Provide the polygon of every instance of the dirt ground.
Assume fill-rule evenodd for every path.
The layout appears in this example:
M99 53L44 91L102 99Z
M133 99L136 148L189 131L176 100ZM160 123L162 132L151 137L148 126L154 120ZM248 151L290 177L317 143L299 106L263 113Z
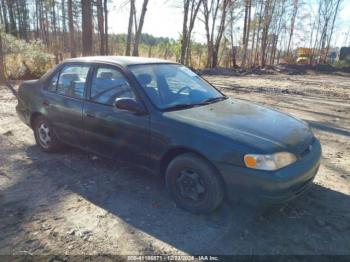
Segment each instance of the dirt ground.
M165 190L163 181L134 166L105 159L70 148L59 154L44 154L35 145L32 131L18 120L15 110L16 100L6 87L0 86L0 254L115 254L124 255L147 254L344 254L350 254L350 76L318 74L294 75L226 76L207 76L207 78L229 96L265 104L279 109L309 122L316 135L321 141L323 148L322 165L311 190L298 199L286 205L271 209L261 210L240 204L232 206L226 203L215 213L204 216L197 216L178 209Z

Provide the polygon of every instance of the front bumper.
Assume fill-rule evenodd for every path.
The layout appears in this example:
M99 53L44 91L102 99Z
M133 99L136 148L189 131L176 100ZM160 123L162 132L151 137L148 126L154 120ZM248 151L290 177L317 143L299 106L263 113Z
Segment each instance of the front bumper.
M218 166L221 173L225 181L227 195L229 199L234 201L238 200L242 200L257 204L264 203L271 204L285 202L293 199L301 194L311 186L320 165L321 151L321 146L319 141L315 139L312 145L312 149L308 153L294 163L284 168L274 171L264 171L231 165L226 163L220 163Z

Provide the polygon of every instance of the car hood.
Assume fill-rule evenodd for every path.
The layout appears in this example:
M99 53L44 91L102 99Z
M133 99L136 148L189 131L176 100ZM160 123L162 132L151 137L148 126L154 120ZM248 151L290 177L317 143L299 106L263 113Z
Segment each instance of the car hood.
M306 123L280 111L253 103L235 99L226 99L226 100L208 105L195 107L190 109L167 112L166 116L176 121L185 123L188 125L208 130L222 136L226 137L254 148L261 152L276 152L282 150L300 154L306 150L313 139L313 135L309 127Z

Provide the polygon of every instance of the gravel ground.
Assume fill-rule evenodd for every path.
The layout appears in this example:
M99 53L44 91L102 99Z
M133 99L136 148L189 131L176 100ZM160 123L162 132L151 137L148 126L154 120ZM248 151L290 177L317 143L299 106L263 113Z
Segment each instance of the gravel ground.
M279 109L309 122L323 146L322 165L311 190L301 197L286 205L262 210L239 204L233 206L226 203L217 211L209 215L197 216L178 209L165 190L163 181L132 165L105 159L70 148L59 154L44 154L35 145L32 131L18 120L15 111L16 99L5 86L0 87L0 254L53 254L58 255L71 254L116 254L123 255L146 254L318 254L350 254L350 76L312 74L293 76L280 74L256 76L207 76L207 79L228 95L237 98L265 104Z

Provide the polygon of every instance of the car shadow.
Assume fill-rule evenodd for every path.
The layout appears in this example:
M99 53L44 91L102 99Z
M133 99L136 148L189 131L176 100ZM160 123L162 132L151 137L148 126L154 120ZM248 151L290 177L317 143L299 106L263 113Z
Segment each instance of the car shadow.
M29 146L26 151L27 157L33 160L31 172L35 171L39 179L49 179L51 184L57 189L62 189L71 191L120 219L133 228L143 232L181 251L192 254L330 254L349 253L350 246L350 212L350 196L316 184L301 197L288 204L260 209L258 199L256 206L249 206L244 203L233 205L226 202L216 211L207 215L195 215L177 208L165 189L163 179L151 175L144 170L133 165L97 157L74 149L68 149L65 153L57 154L44 154L35 146ZM52 200L51 204L54 209L56 197L42 196ZM8 188L2 195L9 194L12 188ZM50 194L55 195L55 189ZM40 200L40 193L36 197Z

